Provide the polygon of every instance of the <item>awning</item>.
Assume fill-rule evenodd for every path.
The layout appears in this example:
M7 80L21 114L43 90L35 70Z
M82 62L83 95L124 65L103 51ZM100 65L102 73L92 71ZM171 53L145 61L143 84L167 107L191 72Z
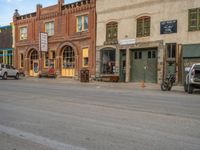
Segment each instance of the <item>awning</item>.
M187 45L183 45L182 49L183 47L183 56L182 54L183 58L187 58L194 57L192 58L199 57L200 57L200 44L189 44Z

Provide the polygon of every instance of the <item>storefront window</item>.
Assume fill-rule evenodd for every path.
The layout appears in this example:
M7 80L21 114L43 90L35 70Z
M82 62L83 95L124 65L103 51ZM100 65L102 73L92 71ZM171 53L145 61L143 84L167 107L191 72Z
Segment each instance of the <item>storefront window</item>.
M74 68L75 64L75 54L73 49L71 48L73 47L66 47L64 51L63 52L63 68L67 69L68 68Z
M48 58L48 53L46 51L44 54L44 68L47 68L49 66L48 61L49 63Z
M115 72L115 50L102 50L102 54L101 56L102 58L101 71L102 74L114 74Z
M82 55L83 60L82 61L83 65L81 66L85 67L88 67L89 60L88 57L88 48L84 48L82 51L83 54Z

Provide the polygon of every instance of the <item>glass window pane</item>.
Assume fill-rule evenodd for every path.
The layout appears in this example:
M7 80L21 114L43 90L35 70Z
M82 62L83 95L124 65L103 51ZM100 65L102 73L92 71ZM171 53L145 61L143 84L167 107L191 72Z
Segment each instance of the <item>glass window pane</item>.
M156 58L156 51L153 51L152 54L152 58Z
M54 35L54 22L48 22L46 23L45 24L45 32L49 33L48 34L48 36L50 36Z
M176 56L176 44L172 44L172 58L175 58Z
M101 69L103 74L114 74L115 70L115 50L103 50L102 53L102 66L101 64L102 69Z
M151 51L148 51L148 58L150 59L152 56Z
M150 35L150 17L142 17L138 19L137 20L137 37L148 36Z
M78 32L82 32L82 16L79 16L78 19Z
M118 27L116 22L111 22L107 24L106 27L106 41L110 42L114 41L113 42L117 41L118 33Z
M138 59L138 55L137 54L139 53L135 52L134 53L134 58L137 59Z
M88 16L84 16L84 31L88 31Z
M139 52L139 59L142 59L142 52Z

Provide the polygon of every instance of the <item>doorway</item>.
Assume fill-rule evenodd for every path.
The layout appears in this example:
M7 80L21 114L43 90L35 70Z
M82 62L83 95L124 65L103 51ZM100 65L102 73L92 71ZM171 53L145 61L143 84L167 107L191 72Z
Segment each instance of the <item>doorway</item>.
M73 49L71 48L73 47L67 46L66 46L63 51L62 54L62 76L65 77L74 77L75 75L75 54Z
M36 77L37 75L38 77L39 71L39 63L38 52L35 50L34 49L31 53L30 58L30 71L29 69L30 76Z
M121 50L120 53L120 80L121 82L125 82L126 76L126 50Z

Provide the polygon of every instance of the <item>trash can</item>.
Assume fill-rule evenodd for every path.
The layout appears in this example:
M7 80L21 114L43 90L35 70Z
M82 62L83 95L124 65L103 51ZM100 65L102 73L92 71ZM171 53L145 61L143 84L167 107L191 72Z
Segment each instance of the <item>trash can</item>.
M89 70L85 69L82 69L80 72L80 82L89 82Z

